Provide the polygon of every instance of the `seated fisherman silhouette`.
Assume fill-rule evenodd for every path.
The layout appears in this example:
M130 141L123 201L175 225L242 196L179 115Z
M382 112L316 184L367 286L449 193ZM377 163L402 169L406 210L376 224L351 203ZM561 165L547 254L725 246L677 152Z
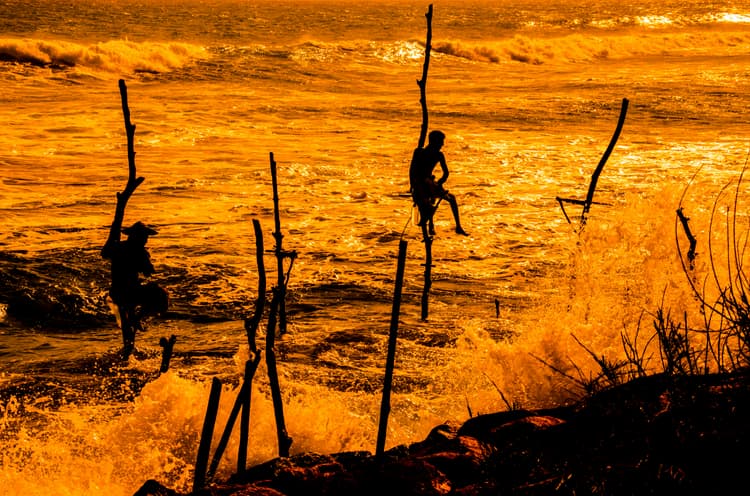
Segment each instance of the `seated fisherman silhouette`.
M443 186L449 176L449 172L444 155L441 151L445 140L445 134L438 130L434 130L428 134L428 145L423 148L415 148L410 167L410 182L412 198L419 210L420 218L419 226L429 225L429 234L435 236L433 216L437 207L438 200L443 199L449 202L455 222L455 232L462 235L468 235L461 226L457 202L455 196L447 191ZM439 164L443 175L436 180L432 170Z
M155 272L146 245L149 236L157 235L157 231L146 226L140 220L129 227L121 229L119 223L115 221L110 232L110 236L101 251L102 257L111 261L111 285L109 294L113 308L122 331L123 341L123 354L126 360L135 349L135 336L137 330L143 330L142 318L166 312L168 305L168 293L154 282L142 284L140 274L148 278ZM120 231L128 236L123 242L120 238Z

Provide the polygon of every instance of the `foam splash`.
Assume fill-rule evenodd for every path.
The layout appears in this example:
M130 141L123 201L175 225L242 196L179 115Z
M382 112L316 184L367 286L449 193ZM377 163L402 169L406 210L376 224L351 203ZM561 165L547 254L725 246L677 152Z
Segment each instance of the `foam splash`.
M598 366L573 336L592 350L613 360L623 357L621 332L632 332L645 312L653 311L664 299L676 311L695 311L674 244L674 211L679 202L682 186L664 188L646 197L639 194L624 195L615 207L596 209L581 235L562 230L558 236L569 236L569 262L539 290L540 298L528 309L502 308L500 318L514 329L513 337L504 340L491 337L486 318L456 319L457 339L448 351L449 359L435 364L429 375L435 379L411 392L393 394L387 448L423 439L432 427L446 421L465 421L471 415L505 410L509 404L529 408L555 405L581 396L582 389L549 366L574 377L588 378L598 373ZM153 478L181 492L190 490L209 387L207 380L188 380L170 371L145 386L132 405L68 405L53 412L12 400L1 406L0 435L5 440L0 477L7 494L131 495L146 479ZM288 434L293 438L292 453L314 452L327 453L355 450L374 451L381 395L362 391L336 391L295 379L294 371L282 366L281 382ZM248 464L257 464L277 456L275 422L263 360L253 385ZM224 385L214 437L215 447L237 396L238 386ZM236 470L237 425L216 476L225 478ZM704 223L712 205L686 205L697 229ZM243 344L235 357L236 380L248 355ZM696 190L695 198L709 197Z

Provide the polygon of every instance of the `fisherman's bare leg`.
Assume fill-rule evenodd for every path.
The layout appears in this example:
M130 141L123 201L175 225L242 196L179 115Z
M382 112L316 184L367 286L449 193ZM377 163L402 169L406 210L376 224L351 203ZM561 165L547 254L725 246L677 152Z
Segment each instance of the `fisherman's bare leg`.
M459 212L456 198L453 194L447 193L445 198L449 203L452 211L456 226L455 231L457 234L464 235L468 235L461 226Z

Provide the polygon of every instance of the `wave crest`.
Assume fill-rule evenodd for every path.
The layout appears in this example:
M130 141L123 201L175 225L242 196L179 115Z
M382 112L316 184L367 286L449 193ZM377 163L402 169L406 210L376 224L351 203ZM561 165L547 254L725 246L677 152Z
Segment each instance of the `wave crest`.
M181 68L192 61L207 57L204 47L183 43L134 42L126 40L114 40L87 45L64 41L29 39L18 39L6 38L0 40L0 60L10 62L55 68L76 67L101 72L118 74L140 72L162 73Z
M531 64L542 64L554 62L593 62L603 59L624 59L634 57L687 54L730 54L744 53L742 48L750 44L750 32L723 32L714 32L623 34L608 36L595 36L583 34L576 34L555 38L535 38L518 35L502 41L477 43L453 41L433 42L432 49L436 52L477 62L498 63L514 61Z

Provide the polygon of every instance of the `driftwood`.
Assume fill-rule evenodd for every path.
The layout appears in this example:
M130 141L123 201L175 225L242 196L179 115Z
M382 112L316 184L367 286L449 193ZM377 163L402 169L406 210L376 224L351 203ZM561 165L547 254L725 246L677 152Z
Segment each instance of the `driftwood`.
M390 411L390 398L392 383L393 372L395 364L395 357L400 309L406 255L407 241L401 240L399 246L399 252L390 326L388 348L383 393L381 403L379 426L376 449L376 457L382 457L384 452L387 430L388 418Z
M587 195L585 200L557 197L556 198L568 223L572 223L565 209L564 204L569 203L583 206L580 220L581 227L586 224L586 217L590 210L591 204L604 204L593 201L595 191L599 177L606 163L614 148L622 130L626 116L629 103L628 98L623 98L617 126L608 146L593 173L589 185Z
M206 482L206 474L212 438L218 410L222 386L221 381L217 378L213 378L205 417L200 442L195 466L193 491L203 488Z

